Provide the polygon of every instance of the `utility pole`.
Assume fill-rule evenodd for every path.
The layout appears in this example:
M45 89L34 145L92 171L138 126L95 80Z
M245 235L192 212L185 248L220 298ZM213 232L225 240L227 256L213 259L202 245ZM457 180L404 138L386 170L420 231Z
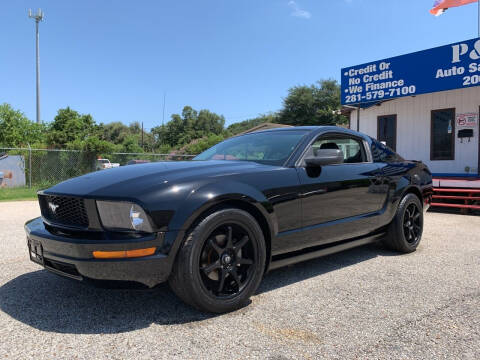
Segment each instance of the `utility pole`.
M144 148L144 125L142 120L141 127L142 125L141 136L141 146L143 150Z
M163 132L164 128L165 114L165 106L166 96L166 92L164 92L163 101L163 108L162 125L162 130L161 135L162 133L162 138L158 140L160 140L160 145L163 145Z
M164 91L163 104L163 112L162 123L162 127L164 126L165 114L165 106L166 94Z
M41 122L40 113L40 71L39 50L39 22L43 21L44 13L39 8L36 14L32 14L32 10L30 8L27 16L35 20L36 26L36 119L38 124L42 123Z

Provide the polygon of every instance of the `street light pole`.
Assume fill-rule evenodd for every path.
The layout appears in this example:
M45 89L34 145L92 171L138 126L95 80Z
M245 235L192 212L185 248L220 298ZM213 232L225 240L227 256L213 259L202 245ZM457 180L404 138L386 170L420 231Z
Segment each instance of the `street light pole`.
M30 8L28 13L29 17L34 19L36 24L36 120L39 125L41 121L40 114L40 71L39 50L39 22L43 20L44 13L39 8L36 14L32 14L32 10Z

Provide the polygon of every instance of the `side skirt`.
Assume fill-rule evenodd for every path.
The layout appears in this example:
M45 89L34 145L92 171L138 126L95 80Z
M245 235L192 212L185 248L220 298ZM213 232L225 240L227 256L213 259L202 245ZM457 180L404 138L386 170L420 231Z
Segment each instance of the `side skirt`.
M375 243L385 237L386 233L382 232L371 236L341 242L312 248L308 248L301 251L297 251L289 254L283 254L278 256L274 256L268 270L276 269L285 266L301 262L328 255L360 246L371 243Z

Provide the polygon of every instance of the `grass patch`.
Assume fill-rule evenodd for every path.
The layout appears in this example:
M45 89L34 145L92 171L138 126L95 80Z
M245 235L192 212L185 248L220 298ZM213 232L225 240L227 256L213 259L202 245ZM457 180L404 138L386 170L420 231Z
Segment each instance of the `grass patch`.
M15 188L0 188L0 201L6 201L29 200L37 200L37 192L39 189L34 187L30 188L26 187L17 187Z

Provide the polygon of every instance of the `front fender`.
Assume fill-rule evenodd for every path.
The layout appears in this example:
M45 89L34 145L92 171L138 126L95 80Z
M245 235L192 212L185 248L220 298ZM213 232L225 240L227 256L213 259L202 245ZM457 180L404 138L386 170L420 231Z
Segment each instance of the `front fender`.
M276 219L273 207L262 192L255 188L247 184L235 181L222 181L224 182L209 183L197 189L191 190L189 195L185 198L177 208L168 226L169 230L179 231L182 233L190 228L194 222L202 213L215 206L229 201L242 202L249 206L253 206L265 219L269 227L268 231L272 237L278 228Z
M172 265L189 229L201 215L210 209L220 204L233 201L237 203L241 202L250 207L254 207L263 216L267 223L271 240L278 229L276 218L273 207L262 192L247 184L235 181L221 181L223 182L210 183L195 189L190 190L190 194L179 204L169 224L163 244L163 252L168 255Z

